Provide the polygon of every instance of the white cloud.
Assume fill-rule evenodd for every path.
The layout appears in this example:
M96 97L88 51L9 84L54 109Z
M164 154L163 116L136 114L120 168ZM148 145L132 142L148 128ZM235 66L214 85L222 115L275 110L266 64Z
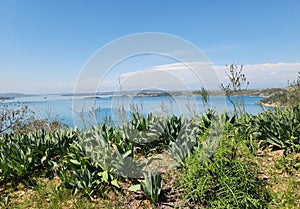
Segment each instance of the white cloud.
M215 65L212 67L207 63L194 62L184 63L186 64L177 63L155 66L151 68L119 75L123 89L133 90L134 89L156 88L177 90L182 89L198 89L202 86L205 86L209 89L218 88L219 84L228 82L225 72L227 70L226 66ZM298 70L300 72L300 63L265 63L261 64L245 65L243 69L248 81L250 82L250 88L283 87L287 85L288 80L291 81L296 78Z
M119 76L121 79L122 88L127 90L153 88L169 90L181 90L198 89L202 86L206 86L208 88L216 88L219 84L219 79L218 74L214 71L212 67L209 63L201 62L191 62L187 63L176 63L164 65L155 66L149 69L127 73L122 74Z
M128 73L123 73L119 75L106 77L100 84L98 77L86 77L81 84L81 90L85 92L89 91L93 92L97 90L104 91L113 91L119 89L119 79L120 79L122 90L139 90L151 88L165 90L181 90L198 89L204 85L207 89L219 89L219 84L227 82L225 71L227 70L226 66L213 65L203 62L190 62L188 63L175 63L155 66L150 68ZM297 78L297 74L300 70L300 63L264 63L260 64L244 65L244 72L250 84L249 88L256 89L254 88L284 87ZM34 78L24 79L21 77L16 77L11 80L0 76L0 92L48 93L55 92L73 92L75 85L77 85L76 81L57 81L35 82Z
M300 71L300 63L265 63L263 64L246 65L244 69L245 69L245 73L247 77L251 76L251 80L249 79L251 86L249 87L253 88L257 88L278 87L284 87L288 85L288 80L291 81L296 79L297 77L297 72Z

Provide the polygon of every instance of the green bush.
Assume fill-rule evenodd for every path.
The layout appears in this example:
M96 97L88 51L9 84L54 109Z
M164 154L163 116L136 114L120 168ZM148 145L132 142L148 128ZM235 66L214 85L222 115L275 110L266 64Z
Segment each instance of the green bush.
M78 191L89 196L91 196L100 186L102 182L100 174L104 171L95 165L89 156L86 155L82 147L76 142L71 145L71 146L67 155L63 159L59 166L59 170L58 175L62 181L62 185L64 185L67 189L71 189L73 194L76 194Z
M269 197L268 192L266 188L266 184L258 178L258 172L256 164L243 158L243 157L235 153L235 149L232 149L232 144L228 138L223 138L211 157L210 155L204 161L202 151L198 150L195 154L186 159L186 163L179 180L180 188L182 188L184 193L184 198L188 200L193 204L210 208L267 208Z
M43 129L38 131L26 134L17 133L5 134L0 137L0 181L7 181L19 179L29 179L33 175L37 175L45 171L52 175L55 173L54 168L60 157L68 152L69 145L74 141L77 140L77 135L76 131L70 130L65 130L48 134Z
M299 106L289 109L283 109L279 108L272 110L265 111L255 117L255 126L253 126L257 133L258 139L262 141L261 145L264 146L272 145L278 148L282 149L286 149L289 151L300 151L300 104Z

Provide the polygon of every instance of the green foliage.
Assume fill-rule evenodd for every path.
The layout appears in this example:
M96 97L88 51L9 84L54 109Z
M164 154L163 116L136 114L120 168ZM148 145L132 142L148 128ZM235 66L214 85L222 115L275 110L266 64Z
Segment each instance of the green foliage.
M298 155L299 149L300 121L300 106L290 109L280 109L266 111L256 116L245 114L239 115L217 114L210 109L201 115L188 119L181 116L164 117L151 114L145 115L138 113L133 113L133 120L118 127L113 127L106 125L93 126L88 129L79 130L63 130L50 132L46 130L41 130L28 133L15 132L11 133L3 133L0 137L0 182L3 186L7 182L22 182L33 185L35 177L47 176L52 177L57 173L62 182L61 189L70 189L72 194L84 194L92 199L96 195L108 189L119 189L119 182L125 179L137 183L133 178L141 178L143 174L145 179L142 184L129 187L133 190L142 189L149 200L153 203L157 203L161 192L162 182L161 175L143 171L147 164L141 160L152 154L170 151L172 155L180 164L182 174L180 180L180 186L183 190L185 198L193 204L209 208L267 208L269 199L265 183L258 179L258 173L257 166L248 155L248 148L255 154L259 144L265 147L272 144L274 148L286 149L285 155L276 163L277 169L290 173L298 171L300 163ZM8 203L8 195L2 194L0 199Z
M290 83L290 81L288 81L288 87L284 88L278 89L274 92L268 97L260 101L261 104L268 104L273 105L279 107L279 106L284 107L292 108L297 106L299 105L300 91L300 72L298 72L298 76L295 80Z
M166 120L162 117L154 115L151 113L146 116L140 113L134 112L132 115L133 120L127 123L123 123L121 127L118 128L121 138L125 140L130 146L135 148L135 153L131 153L134 155L135 154L147 155L153 152L161 152L166 148L168 144L170 139L165 136Z
M157 173L154 174L150 171L144 173L144 180L141 184L141 188L142 190L145 194L147 199L149 199L152 204L157 203L159 199L159 196L161 192L162 184L162 179L161 175Z
M58 174L64 185L67 189L71 189L73 194L76 194L78 191L89 196L91 196L100 186L102 182L108 181L108 174L103 172L103 170L94 165L93 161L87 156L86 156L84 151L80 145L76 142L71 145L68 154L64 158L59 168Z
M76 139L76 131L69 130L48 134L42 130L41 130L27 134L13 133L9 134L5 134L0 137L0 181L6 181L20 179L28 179L32 176L40 173L46 170L50 176L54 174L54 170L57 164L57 160L62 154L66 153L69 146L72 141Z
M206 109L207 106L208 108L209 96L208 90L203 87L201 87L201 89L199 93L200 93L203 104L203 105Z
M134 153L136 148L134 143L130 139L124 136L118 129L109 128L105 125L97 127L95 126L88 130L83 132L81 136L80 135L81 146L83 146L86 153L94 162L98 166L103 170L112 173L116 173L120 175L129 177L142 175L141 171L144 165L135 159Z
M261 146L273 145L278 148L286 149L289 151L295 151L300 150L300 105L290 109L285 109L277 108L273 111L271 110L265 111L254 117L255 122L255 126L252 128L256 130L258 139L262 140Z
M181 125L180 130L173 142L172 140L170 143L169 149L174 159L176 159L179 164L180 162L180 165L183 165L186 157L191 155L194 147L196 146L197 140L198 128L197 124L193 121L188 120L184 120Z
M271 104L275 104L279 106L283 106L291 108L299 105L300 91L300 72L298 72L298 75L296 79L290 83L289 81L289 86L286 88L282 89L264 100L263 99L263 103Z
M289 175L288 178L282 179L280 179L280 184L285 186L285 188L275 192L274 191L272 203L272 207L270 208L287 209L298 209L299 207L299 203L300 197L299 190L300 188L298 180L293 175Z
M71 189L75 195L78 191L89 196L93 194L102 186L107 186L112 185L115 187L119 188L118 181L118 175L126 176L135 175L128 172L134 172L138 169L140 165L134 162L132 151L133 148L129 141L123 140L116 129L110 128L105 125L94 126L87 130L83 130L79 137L79 141L72 144L71 148L63 160L63 162L60 168L59 175L67 189ZM130 168L130 166L134 166L134 168Z
M182 116L178 117L174 115L170 118L166 118L166 133L165 137L170 139L168 140L170 141L175 141L177 139L182 127L183 120Z
M280 173L284 172L291 173L291 174L300 169L300 157L295 153L291 153L284 155L280 156L276 162L275 163L275 167Z
M192 119L183 119L183 116L178 117L174 115L171 117L167 116L167 117L156 116L150 113L149 115L145 116L141 114L137 113L133 113L133 120L128 124L123 125L120 129L120 134L123 138L134 146L137 154L147 155L154 152L157 153L161 153L169 147L173 147L174 149L179 148L185 143L191 144L189 143L191 142L190 138L194 138L197 133L197 126L196 122ZM190 146L187 146L187 150L191 148Z
M207 112L202 114L201 117L196 117L193 119L188 120L186 119L182 121L182 125L179 133L176 140L170 142L169 150L171 151L173 158L177 160L180 165L175 166L179 167L185 164L185 159L193 154L194 150L201 149L203 150L203 155L210 156L218 143L219 139L225 132L228 134L230 128L235 122L236 115L230 117L227 113L221 114L217 114L212 110L208 110Z
M269 200L268 193L265 187L265 183L258 179L258 171L255 163L243 159L235 153L236 148L231 147L236 143L232 143L225 137L216 149L213 155L208 157L206 161L202 160L203 155L202 151L198 151L187 159L186 165L183 169L183 174L181 175L179 183L184 192L184 198L188 199L194 204L211 208L266 208Z
M248 151L249 152L253 155L254 153L254 156L259 148L259 143L257 140L259 133L257 132L256 125L256 121L255 116L254 116L247 114L243 114L242 116L238 117L233 116L231 120L231 122L230 135L237 136L239 143L243 143L246 147Z
M4 208L33 209L57 209L74 208L78 209L97 208L115 208L108 200L104 201L91 201L90 199L83 196L81 194L73 195L71 191L67 189L62 187L58 187L57 182L57 178L50 180L43 178L37 180L37 184L34 188L34 190L29 190L31 191L29 195L24 191L15 191L25 193L24 195L17 195L17 200L14 193L16 192L12 191L2 200L0 196L0 208Z

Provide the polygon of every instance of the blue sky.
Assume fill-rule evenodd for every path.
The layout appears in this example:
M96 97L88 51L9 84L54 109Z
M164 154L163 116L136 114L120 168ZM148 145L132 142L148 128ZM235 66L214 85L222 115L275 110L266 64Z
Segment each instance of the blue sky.
M87 60L100 48L112 41L123 36L143 32L159 32L172 34L187 40L199 47L220 72L226 65L233 62L245 65L245 70L250 76L253 88L284 86L287 82L287 79L292 80L300 69L300 1L294 0L283 0L223 1L219 0L201 1L180 1L176 0L170 1L153 0L149 1L133 0L122 1L110 0L95 1L47 0L0 0L0 92L48 93L72 91L79 75ZM136 60L132 60L131 64L126 63L116 72L123 74L127 72L138 71L161 65L171 64L170 60L149 57L145 58L141 57L137 66Z

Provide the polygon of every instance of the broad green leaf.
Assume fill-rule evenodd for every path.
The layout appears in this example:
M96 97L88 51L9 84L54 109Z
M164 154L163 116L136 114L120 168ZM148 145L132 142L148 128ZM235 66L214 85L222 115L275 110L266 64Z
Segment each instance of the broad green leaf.
M97 174L100 176L102 176L102 179L104 182L108 182L108 177L109 179L108 172L107 170L99 173Z
M295 166L295 168L300 168L300 163L297 163L293 166Z
M133 185L127 189L130 191L134 191L141 190L141 184L135 184L137 185Z
M121 187L119 185L117 179L113 179L115 180L111 181L111 184L116 187L119 188Z

